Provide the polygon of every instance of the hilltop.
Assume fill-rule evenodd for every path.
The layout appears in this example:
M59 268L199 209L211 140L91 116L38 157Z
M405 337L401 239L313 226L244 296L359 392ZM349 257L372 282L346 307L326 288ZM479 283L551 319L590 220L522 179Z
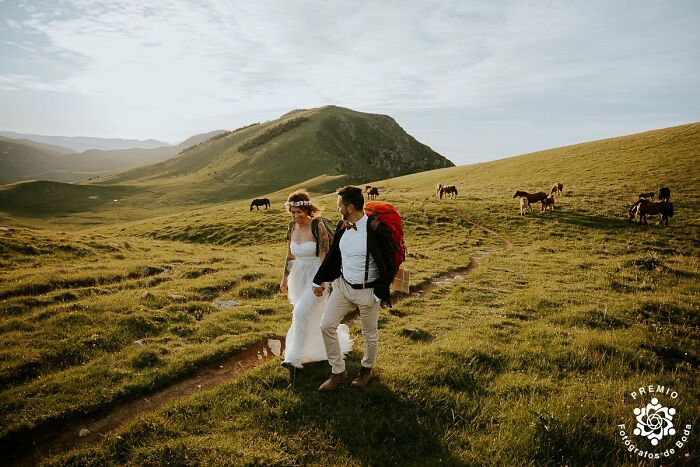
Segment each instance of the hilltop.
M368 180L382 179L454 165L448 160L409 135L389 116L364 113L333 106L314 109L293 111L273 121L251 125L214 138L166 161L93 180L92 184L124 184L132 186L145 186L172 201L191 202L218 202L261 195L303 182L316 177L325 177L333 182L326 189L336 188L339 175L347 183L358 183Z

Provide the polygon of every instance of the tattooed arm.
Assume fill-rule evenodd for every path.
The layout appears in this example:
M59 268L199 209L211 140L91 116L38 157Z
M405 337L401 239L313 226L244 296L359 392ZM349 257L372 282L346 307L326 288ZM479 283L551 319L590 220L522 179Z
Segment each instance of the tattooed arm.
M292 265L292 261L295 257L291 254L291 250L290 246L291 240L288 240L288 248L287 255L285 261L282 279L280 285L280 293L287 293L287 283L289 274L291 270Z
M320 221L319 226L319 258L322 263L324 259L330 248L330 236L326 227L324 223Z

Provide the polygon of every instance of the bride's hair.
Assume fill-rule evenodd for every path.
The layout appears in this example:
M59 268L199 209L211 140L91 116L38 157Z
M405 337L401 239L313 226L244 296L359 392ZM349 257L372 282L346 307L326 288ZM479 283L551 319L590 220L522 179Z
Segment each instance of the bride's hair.
M289 195L285 204L288 212L291 207L297 207L306 213L309 217L313 218L320 213L320 208L311 202L310 198L306 190L300 188Z

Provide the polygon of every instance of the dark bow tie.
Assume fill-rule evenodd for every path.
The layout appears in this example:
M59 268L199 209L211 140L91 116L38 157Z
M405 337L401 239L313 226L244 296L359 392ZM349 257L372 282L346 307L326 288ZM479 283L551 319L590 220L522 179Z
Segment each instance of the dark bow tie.
M356 227L355 223L351 222L348 220L344 220L342 227L347 230L350 229L358 230L357 229L357 225Z

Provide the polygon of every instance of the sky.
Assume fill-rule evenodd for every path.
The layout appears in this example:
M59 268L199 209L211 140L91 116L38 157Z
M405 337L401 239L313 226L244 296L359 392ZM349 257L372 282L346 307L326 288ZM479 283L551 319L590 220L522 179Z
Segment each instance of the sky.
M218 129L233 129L250 123L274 119L293 109L337 105L360 111L391 115L410 134L459 165L571 144L700 121L700 8L695 0L642 0L352 1L330 0L309 1L125 0L0 0L0 130L53 135L155 139L175 143L195 134Z

